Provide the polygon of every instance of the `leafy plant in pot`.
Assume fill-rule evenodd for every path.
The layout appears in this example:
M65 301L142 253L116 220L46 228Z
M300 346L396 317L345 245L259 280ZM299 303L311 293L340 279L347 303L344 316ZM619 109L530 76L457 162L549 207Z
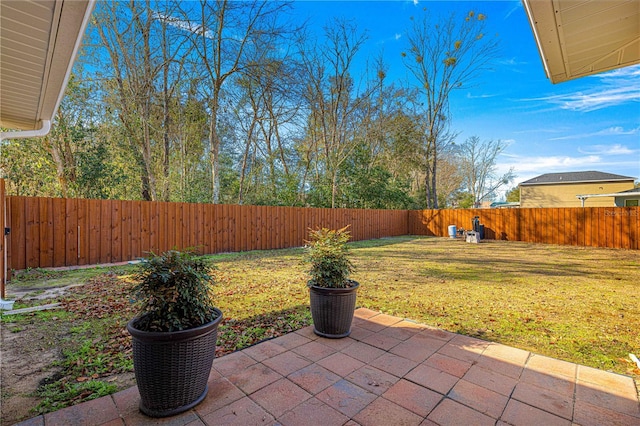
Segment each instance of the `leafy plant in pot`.
M346 245L350 238L349 226L336 230L322 228L315 230L310 230L304 260L311 265L309 272L311 278L307 284L309 288L311 312L314 324L314 332L318 335L329 338L341 338L350 335L359 283L348 278L354 267L348 256L348 246Z
M151 254L141 265L135 276L136 284L133 290L134 299L140 304L140 313L127 324L127 328L133 339L133 350L134 370L141 399L139 408L143 413L153 417L167 417L190 409L202 401L208 392L207 383L215 353L218 326L222 319L222 312L215 307L212 291L213 280L210 269L203 260L198 258L190 251L183 252L172 250L159 255Z

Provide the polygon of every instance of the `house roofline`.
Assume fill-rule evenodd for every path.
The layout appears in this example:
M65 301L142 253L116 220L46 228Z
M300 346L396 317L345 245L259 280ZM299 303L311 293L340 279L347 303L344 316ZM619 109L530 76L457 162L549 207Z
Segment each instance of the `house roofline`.
M597 180L588 180L566 181L540 182L535 182L531 183L523 182L518 184L518 186L531 186L554 185L560 185L573 184L596 183L610 183L625 182L629 181L631 182L635 182L635 178L629 177L617 179Z

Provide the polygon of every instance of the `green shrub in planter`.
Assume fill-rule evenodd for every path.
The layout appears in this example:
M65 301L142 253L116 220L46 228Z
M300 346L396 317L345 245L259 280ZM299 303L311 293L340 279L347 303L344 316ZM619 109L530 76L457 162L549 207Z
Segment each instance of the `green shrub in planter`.
M329 338L341 338L350 335L359 283L348 278L354 267L348 257L348 248L346 244L351 237L346 227L336 230L332 230L325 228L310 230L309 239L304 260L311 264L309 272L311 278L308 282L311 312L314 324L314 332L318 335Z
M137 284L134 289L135 299L139 302L141 310L139 315L127 323L127 328L133 339L133 352L134 370L140 396L140 411L152 417L167 417L183 412L197 405L205 398L208 391L208 379L215 354L218 326L222 319L222 313L214 307L211 289L213 280L208 266L190 252L181 252L173 250L159 255L153 254L142 264L136 276Z
M170 332L191 329L212 321L216 318L212 288L214 282L210 272L210 268L203 260L198 258L190 251L183 252L172 250L159 255L152 254L141 264L140 269L135 276L137 284L133 289L134 299L140 303L140 314L135 324L136 328L142 331L157 332Z
M351 287L351 282L348 277L354 268L352 263L348 257L348 246L346 245L350 238L350 234L348 226L337 230L332 230L325 228L309 231L309 239L307 243L306 251L304 260L311 265L309 272L311 278L308 282L309 287L314 286L326 288L346 288Z

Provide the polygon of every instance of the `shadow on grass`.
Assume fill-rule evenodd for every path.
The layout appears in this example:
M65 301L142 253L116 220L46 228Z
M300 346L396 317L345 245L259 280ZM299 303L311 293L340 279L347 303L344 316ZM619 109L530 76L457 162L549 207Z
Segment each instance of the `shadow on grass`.
M486 240L479 244L469 244L460 239L456 240L432 237L403 237L392 244L409 243L410 245L396 249L368 252L367 249L386 246L384 242L376 244L378 240L368 241L354 253L365 262L372 258L388 260L392 262L414 262L425 261L427 274L434 273L437 278L445 278L466 281L472 281L480 279L484 281L504 281L505 277L519 277L527 275L538 277L581 277L587 275L604 279L612 279L617 272L623 274L623 266L634 267L633 263L623 262L621 267L617 267L611 272L612 267L597 263L599 259L591 259L583 255L584 251L577 247L564 247L559 254L556 246L513 242ZM572 254L571 250L580 250ZM606 259L609 264L612 259Z
M300 329L312 324L309 305L298 305L284 310L267 312L244 319L224 318L218 330L218 341L216 349L216 356L221 356L256 344Z
M426 237L410 236L398 236L394 237L389 237L377 239L356 241L349 243L349 247L355 249L362 249L382 247L396 245L410 242L416 240L420 239L424 239Z

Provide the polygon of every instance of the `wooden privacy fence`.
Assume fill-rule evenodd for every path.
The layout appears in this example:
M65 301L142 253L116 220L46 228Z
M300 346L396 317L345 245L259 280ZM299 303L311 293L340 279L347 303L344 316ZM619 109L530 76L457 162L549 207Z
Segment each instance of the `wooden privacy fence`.
M309 228L324 227L336 228L351 225L352 240L362 240L407 234L407 210L369 210L199 204L132 201L20 197L7 197L7 212L11 230L9 237L8 258L9 267L16 270L28 268L70 266L128 261L144 256L150 251L160 252L174 248L196 247L201 253L213 253L294 247L303 245Z
M120 262L139 258L151 251L160 252L174 248L196 247L201 253L213 253L294 247L303 245L309 228L324 227L335 228L351 225L353 241L409 234L447 237L449 225L471 230L473 216L478 216L485 229L485 239L504 240L582 246L640 249L640 207L513 209L429 210L420 211L341 209L197 204L156 202L20 197L6 197L6 224L11 230L3 246L7 267L16 270L28 268L70 266ZM4 218L1 199L4 190L0 186L0 217ZM0 273L4 273L4 257L0 255Z
M504 240L566 245L632 249L640 250L640 207L598 207L596 208L532 208L510 209L474 209L409 211L408 216L408 234L417 235L448 236L448 225L456 225L458 229L472 229L472 220L474 216L479 216L480 223L484 225L485 239Z

